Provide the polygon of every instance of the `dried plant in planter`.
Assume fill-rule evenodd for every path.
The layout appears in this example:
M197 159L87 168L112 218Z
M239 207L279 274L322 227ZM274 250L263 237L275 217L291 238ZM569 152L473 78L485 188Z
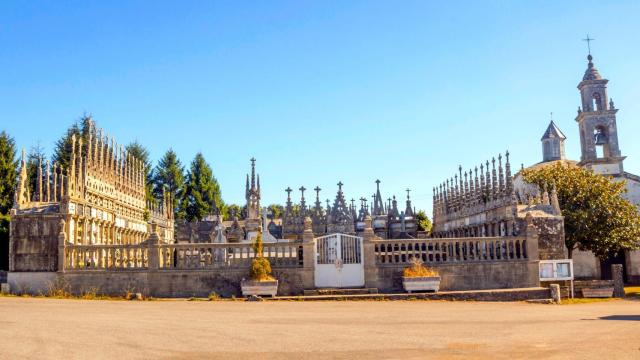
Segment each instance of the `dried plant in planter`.
M412 266L406 267L403 271L403 276L408 278L425 277L436 277L440 274L435 270L431 268L424 266L422 261L418 258L412 257L410 261Z
M264 258L263 253L263 246L262 235L260 232L256 237L252 245L255 255L255 257L252 261L250 272L250 276L252 280L259 281L271 281L275 280L271 275L272 270L270 263L268 259Z

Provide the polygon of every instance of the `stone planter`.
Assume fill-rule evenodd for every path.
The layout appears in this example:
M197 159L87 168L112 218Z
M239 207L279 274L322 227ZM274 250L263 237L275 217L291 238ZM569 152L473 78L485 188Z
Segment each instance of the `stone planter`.
M606 288L583 288L582 290L582 294L584 298L609 298L613 296L614 287L608 287Z
M417 291L431 291L438 292L441 279L441 276L433 276L431 277L403 277L403 284L404 290L410 293Z
M241 280L241 287L242 295L246 297L253 295L258 296L264 296L268 295L272 297L276 297L278 285L278 280L261 281L249 280Z

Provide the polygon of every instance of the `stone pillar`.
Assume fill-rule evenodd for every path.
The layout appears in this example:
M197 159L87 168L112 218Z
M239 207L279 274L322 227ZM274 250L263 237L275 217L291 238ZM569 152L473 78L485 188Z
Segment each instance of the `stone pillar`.
M303 271L302 280L304 289L311 289L315 288L315 247L314 234L312 228L312 220L308 215L304 220L304 229L302 235L303 266Z
M159 269L159 238L158 231L156 223L151 223L151 234L147 240L148 252L148 267L149 271L153 271Z
M611 269L612 279L614 283L614 288L613 297L618 298L624 298L625 294L624 286L623 273L623 264L612 264Z
M364 269L365 281L365 287L370 288L379 288L379 278L378 269L375 256L375 245L372 241L378 239L375 235L372 226L372 218L368 216L364 219L365 225L363 235L363 250L362 257Z
M527 256L530 261L539 261L538 238L538 232L536 228L533 223L533 217L531 213L527 213L526 218L527 225L526 230L526 244Z
M540 259L538 245L539 238L538 231L533 222L533 217L531 213L527 213L526 218L526 245L528 277L530 286L540 286L539 267L539 263ZM558 297L559 295L559 288L558 290Z
M561 298L560 285L558 284L550 284L549 286L550 290L550 294L552 301L556 304L561 304Z
M62 217L59 222L58 237L58 261L57 268L58 272L64 272L65 264L65 249L67 233L67 221Z

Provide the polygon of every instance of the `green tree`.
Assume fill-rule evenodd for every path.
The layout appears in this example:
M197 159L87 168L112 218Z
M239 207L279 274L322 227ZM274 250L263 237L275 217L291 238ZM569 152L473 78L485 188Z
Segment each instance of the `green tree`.
M45 154L44 149L39 142L37 144L31 147L27 156L27 176L28 180L27 184L29 189L29 194L33 197L37 190L38 172L38 167L40 164L44 175L44 165Z
M242 219L243 214L242 216L243 207L236 204L230 204L226 206L223 212L223 219L226 220L230 220L233 218L233 214L237 215L239 219Z
M202 153L198 153L195 157L190 166L190 170L187 174L186 189L184 193L186 209L185 214L187 221L200 220L206 216L215 212L216 206L220 209L224 209L224 205L221 196L220 188L218 183L214 176L211 168L207 163Z
M626 190L624 181L613 181L608 177L596 174L589 170L572 165L555 164L551 166L524 170L522 174L526 181L542 187L555 187L557 190L559 205L565 220L565 242L571 258L573 249L587 250L591 251L602 260L621 251L640 248L640 216L638 212L638 208L622 197Z
M153 194L155 198L162 198L164 190L172 199L172 205L175 213L181 216L184 213L179 210L180 200L184 190L184 168L181 163L176 154L172 149L169 149L158 163L158 164L153 172Z
M77 121L70 126L62 137L56 141L51 160L66 169L68 169L72 152L72 136L75 135L77 143L82 137L83 141L83 152L85 155L88 150L89 125L91 120L90 116L85 114Z
M137 140L130 143L125 147L127 152L134 157L139 160L144 164L145 178L146 179L145 186L145 192L147 201L157 202L153 195L153 181L152 166L148 149L141 144Z
M419 232L420 231L424 231L428 233L431 233L432 227L432 223L425 212L421 210L417 212L416 217Z
M0 134L0 214L7 214L9 210L13 205L16 182L17 174L17 165L15 143L14 139L8 135L4 130Z
M9 248L9 229L10 215L0 214L0 270L8 270Z
M282 205L276 204L272 204L268 206L268 210L269 210L273 219L277 219L281 218L284 211L284 207Z

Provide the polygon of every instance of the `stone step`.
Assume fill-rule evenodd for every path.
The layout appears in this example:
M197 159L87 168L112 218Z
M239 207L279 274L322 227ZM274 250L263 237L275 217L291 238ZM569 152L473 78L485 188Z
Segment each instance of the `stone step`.
M311 296L334 295L355 295L374 294L378 294L378 288L324 288L322 289L304 290L304 296Z

